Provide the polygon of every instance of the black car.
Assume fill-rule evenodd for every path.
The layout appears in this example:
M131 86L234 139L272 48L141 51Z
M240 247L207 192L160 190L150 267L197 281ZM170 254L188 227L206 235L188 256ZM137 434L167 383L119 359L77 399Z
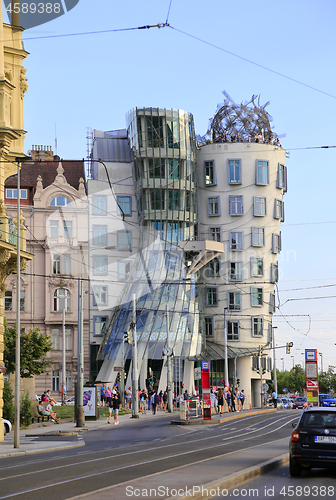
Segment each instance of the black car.
M298 423L294 424L295 429L292 433L289 445L290 463L289 461L290 475L296 477L300 476L302 470L309 470L312 468L336 468L336 408L311 407L303 412Z

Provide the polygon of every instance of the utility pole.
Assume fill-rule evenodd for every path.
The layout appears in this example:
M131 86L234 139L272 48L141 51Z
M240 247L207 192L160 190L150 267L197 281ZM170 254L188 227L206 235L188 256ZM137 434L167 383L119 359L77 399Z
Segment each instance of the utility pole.
M276 364L275 345L275 331L274 333L275 328L278 328L272 326L272 338L273 356L273 374L274 386L274 390L278 395L277 388L277 377Z
M136 301L135 294L133 294L133 320L132 324L133 334L133 353L132 360L133 364L132 397L132 418L139 418L138 409L138 383L137 348L137 343L136 320Z
M167 355L168 353L167 360L167 376L168 398L168 411L170 414L173 410L172 384L172 357L170 353L170 337L169 320L169 316L168 307L167 305L166 311L167 333Z
M66 348L65 327L65 308L63 308L63 312L62 331L63 336L62 351L62 405L65 405L66 393Z
M15 412L14 435L14 448L20 448L20 332L20 281L20 272L21 230L20 190L20 161L17 161L17 301L16 324L16 357L15 380Z
M226 318L226 308L224 308L224 363L225 377L224 375L225 381L225 385L228 386L229 386L228 364L227 342L227 337Z
M78 280L78 364L77 387L77 422L76 427L83 427L85 424L84 410L83 401L83 377L84 373L83 352L83 299L83 281L81 277Z

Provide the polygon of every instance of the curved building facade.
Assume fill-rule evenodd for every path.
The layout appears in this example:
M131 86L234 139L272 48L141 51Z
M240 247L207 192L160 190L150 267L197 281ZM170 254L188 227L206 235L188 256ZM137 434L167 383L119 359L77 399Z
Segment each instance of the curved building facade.
M154 108L144 108L131 111L128 115L128 136L133 156L133 173L135 196L139 221L139 247L131 273L112 315L100 352L104 360L103 369L97 378L110 381L114 366L120 366L122 362L123 337L133 320L133 297L135 297L136 325L138 348L138 367L140 375L140 385L142 389L148 376L148 360L160 360L169 335L169 345L174 349L174 356L181 360L200 354L202 347L202 334L199 328L199 308L196 294L195 275L187 272L191 257L185 251L185 243L196 238L197 207L196 200L196 148L193 117L189 112ZM189 362L189 375L187 361L184 367L183 380L191 383L193 363ZM166 389L166 369L160 367L160 388ZM129 348L124 357L129 359L131 355Z

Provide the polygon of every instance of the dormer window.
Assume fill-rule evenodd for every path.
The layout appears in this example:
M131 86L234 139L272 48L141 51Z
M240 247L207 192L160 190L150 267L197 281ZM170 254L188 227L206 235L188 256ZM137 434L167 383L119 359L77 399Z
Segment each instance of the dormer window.
M67 198L63 196L58 196L54 198L53 198L50 203L50 206L71 206L71 201Z

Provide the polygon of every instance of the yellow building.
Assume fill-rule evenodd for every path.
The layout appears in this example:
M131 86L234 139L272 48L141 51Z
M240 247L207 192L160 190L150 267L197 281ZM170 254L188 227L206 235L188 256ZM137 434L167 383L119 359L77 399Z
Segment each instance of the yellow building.
M8 223L4 201L4 182L7 177L16 173L17 165L15 158L24 156L24 138L25 132L23 126L23 98L28 86L25 74L26 70L22 66L23 60L28 54L24 49L22 39L23 28L19 26L19 19L13 15L12 25L0 23L0 225L0 350L0 443L4 440L2 419L3 411L3 374L4 370L3 353L4 349L3 338L4 328L3 324L4 312L3 299L5 291L5 281L8 275L17 271L17 251L15 239L9 238ZM20 221L21 253L21 270L25 269L32 255L26 252L25 228L23 224L23 216ZM0 7L0 19L3 20L2 1Z

